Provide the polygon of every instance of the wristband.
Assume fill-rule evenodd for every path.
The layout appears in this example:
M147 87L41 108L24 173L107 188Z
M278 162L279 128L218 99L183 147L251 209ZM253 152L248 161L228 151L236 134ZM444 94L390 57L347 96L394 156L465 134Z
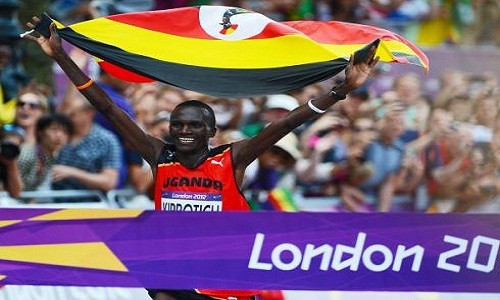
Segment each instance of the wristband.
M76 86L76 89L81 91L82 90L87 88L95 82L91 79L90 80L83 84L79 86Z
M312 99L310 99L307 103L308 107L315 112L319 114L322 114L326 112L326 110L324 110L320 109L312 104Z
M333 100L338 101L342 100L346 98L346 95L341 96L339 93L332 89L331 88L330 93L329 93Z

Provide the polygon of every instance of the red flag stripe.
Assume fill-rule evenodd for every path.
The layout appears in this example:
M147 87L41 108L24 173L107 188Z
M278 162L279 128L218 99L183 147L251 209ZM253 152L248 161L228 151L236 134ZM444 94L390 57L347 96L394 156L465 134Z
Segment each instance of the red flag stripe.
M107 18L114 21L150 30L183 37L202 39L209 39L216 40L218 39L210 35L201 27L199 19L199 9L194 7L186 7L184 8L172 9L168 10L169 14L174 15L173 13L182 14L183 18L165 19L165 11L158 11L138 12L121 14L109 16ZM303 35L300 32L272 20L260 33L247 39L262 39L278 37L288 34L294 34ZM164 19L159 23L158 19ZM221 24L221 30L223 29Z

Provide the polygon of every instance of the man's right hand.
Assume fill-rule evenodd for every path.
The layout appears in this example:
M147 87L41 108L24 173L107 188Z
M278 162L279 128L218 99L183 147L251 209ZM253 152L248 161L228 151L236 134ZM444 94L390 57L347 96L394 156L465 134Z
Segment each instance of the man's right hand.
M37 42L40 46L43 51L49 56L53 58L60 54L64 52L60 38L56 32L56 27L55 23L51 23L50 28L49 26L50 32L50 38L47 38L42 35L38 37L29 34L24 36L25 39ZM34 16L31 21L26 24L30 29L34 29L35 27L40 21L39 17Z

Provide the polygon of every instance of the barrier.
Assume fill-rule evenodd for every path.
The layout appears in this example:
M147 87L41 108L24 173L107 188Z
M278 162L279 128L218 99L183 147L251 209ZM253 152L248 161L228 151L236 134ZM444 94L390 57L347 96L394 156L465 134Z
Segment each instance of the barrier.
M139 210L107 209L10 209L0 209L0 267L3 284L69 285L90 286L141 287L176 289L208 288L213 289L254 289L374 291L423 291L500 293L499 240L500 224L496 215L421 214L411 213L327 213L237 212L213 213L172 212L166 217L164 212Z

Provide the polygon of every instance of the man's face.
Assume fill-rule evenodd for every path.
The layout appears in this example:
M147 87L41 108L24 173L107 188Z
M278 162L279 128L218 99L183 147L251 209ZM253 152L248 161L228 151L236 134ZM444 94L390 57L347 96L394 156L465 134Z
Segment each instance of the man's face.
M62 111L70 118L74 125L77 132L86 127L93 122L94 115L93 110L86 106L84 100L76 98Z
M196 152L203 149L207 149L209 140L215 135L215 129L210 127L209 122L209 118L205 114L204 109L197 107L181 107L173 111L171 115L170 126L170 134L178 151L183 152Z
M62 124L52 123L42 131L41 130L39 138L41 144L45 145L49 151L54 151L59 149L67 143L68 143L70 135L66 128Z

